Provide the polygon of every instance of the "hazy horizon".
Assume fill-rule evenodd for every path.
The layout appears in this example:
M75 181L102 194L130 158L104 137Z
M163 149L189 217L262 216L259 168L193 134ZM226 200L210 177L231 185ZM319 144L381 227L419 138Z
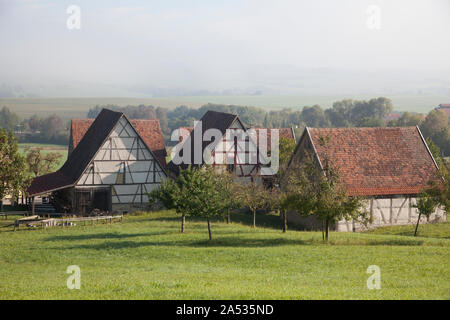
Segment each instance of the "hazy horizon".
M340 1L324 0L307 2L291 1L189 1L117 1L113 4L107 1L92 1L0 0L0 39L3 45L0 54L0 97L31 96L55 97L124 96L146 97L232 95L416 95L450 95L450 43L448 39L450 32L450 0L412 1L354 0ZM69 30L67 9L71 4L80 7L80 29ZM370 25L374 6L380 10L378 25Z

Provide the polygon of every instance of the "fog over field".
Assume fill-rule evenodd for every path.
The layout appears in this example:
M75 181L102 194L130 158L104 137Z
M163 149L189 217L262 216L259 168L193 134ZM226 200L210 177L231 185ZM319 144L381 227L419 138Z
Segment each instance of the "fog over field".
M2 45L0 52L0 97L118 97L243 96L259 95L268 96L320 96L325 95L354 96L425 95L450 97L450 43L447 38L450 33L450 0L413 1L353 0L339 1L325 0L302 2L296 0L200 1L86 1L80 0L73 3L80 9L79 28L69 29L67 25L74 12L67 9L71 3L60 1L34 0L1 0L0 5L0 38Z

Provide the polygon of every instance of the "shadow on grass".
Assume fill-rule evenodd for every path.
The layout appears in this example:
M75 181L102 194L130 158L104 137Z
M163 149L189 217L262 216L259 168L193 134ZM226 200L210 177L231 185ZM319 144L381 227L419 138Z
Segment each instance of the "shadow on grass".
M123 249L145 247L158 247L162 246L179 247L204 248L212 247L223 248L231 247L240 248L259 248L284 246L303 245L342 246L420 246L425 243L420 240L356 240L352 242L346 241L332 240L328 243L324 243L321 239L300 239L278 238L257 238L249 239L234 237L221 237L209 241L208 239L202 240L156 241L129 241L111 242L111 241L94 244L83 244L62 248L54 248L63 250L80 249L100 250L111 249Z
M282 222L280 217L276 215L267 213L257 213L256 218L256 223L257 227L262 228L267 228L281 230L282 226ZM248 226L253 226L253 217L252 213L248 212L233 212L231 215L231 223L237 223ZM146 221L156 221L177 222L181 222L181 216L174 216L172 217L148 217ZM205 218L191 217L186 217L186 223L193 222L206 222ZM215 218L211 219L211 223L226 223L226 217L218 218L220 219Z
M153 246L162 246L185 247L199 248L212 247L273 247L285 245L304 245L308 244L308 241L302 240L296 240L279 238L275 239L266 239L262 238L256 239L242 239L231 237L223 237L225 238L214 239L211 241L207 240L185 241L130 241L110 242L106 242L95 244L85 244L72 246L64 248L54 248L57 249L91 249L95 250L112 249L116 249L135 248Z
M121 239L138 237L151 236L155 236L173 233L172 231L163 231L159 232L137 233L129 234L131 233L108 233L92 234L72 235L56 236L50 237L45 239L45 241L61 241L66 240L71 241L84 240L107 239Z
M378 235L382 235L399 236L403 236L414 237L414 229L413 231L409 230L404 230L406 231L398 231L394 233L390 233L374 232L370 234ZM450 239L450 235L436 235L420 234L420 231L417 235L417 237L420 237L432 239Z

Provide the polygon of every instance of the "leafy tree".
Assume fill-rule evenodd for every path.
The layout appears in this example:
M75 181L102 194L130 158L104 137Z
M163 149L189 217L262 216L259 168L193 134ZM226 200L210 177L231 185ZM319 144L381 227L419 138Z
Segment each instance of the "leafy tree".
M252 182L241 184L239 194L240 203L244 206L249 208L253 215L253 228L256 228L256 211L263 209L267 209L269 206L269 196L268 192L263 185L257 184L254 180Z
M190 167L187 169L182 171L179 177L182 186L179 199L177 201L178 205L182 208L187 215L202 217L206 219L208 228L209 240L212 240L211 224L210 222L211 218L223 216L224 210L226 208L226 204L223 200L222 193L222 178L216 173L215 173L213 168L209 166L204 166L204 167L193 169Z
M412 206L418 209L419 214L414 234L415 237L417 234L418 228L420 221L421 216L423 215L429 218L429 217L435 210L439 203L439 201L433 193L428 191L429 190L423 190L419 195L416 204Z
M318 105L314 105L313 107L304 107L301 114L303 120L307 126L312 127L327 127L329 126L329 122L322 108Z
M5 105L0 111L0 128L3 128L7 130L12 131L14 130L16 125L19 124L20 119L19 119L18 115L12 112Z
M442 129L448 126L448 118L444 111L440 110L434 110L430 111L422 124L421 128L420 128L424 136L429 137L431 137L441 132Z
M279 167L282 169L286 166L290 158L293 153L296 146L296 141L292 139L288 139L282 136L279 140Z
M432 110L427 116L421 125L420 128L425 138L431 138L436 145L441 149L444 155L448 156L450 153L450 127L448 118L444 111L440 110Z
M31 181L27 174L25 160L18 150L18 144L12 132L8 132L4 129L0 129L0 212L2 209L3 204L2 199L8 194L13 195L13 199L17 197L19 192L24 192Z
M358 101L357 100L345 99L341 101L334 102L332 108L325 111L325 113L330 122L333 127L345 127L358 126L362 127L373 126L384 126L384 120L385 116L391 113L393 109L392 102L390 99L384 97L381 97L374 99Z
M163 182L159 188L152 191L149 195L151 202L159 200L169 209L175 209L177 213L182 214L182 232L184 232L185 216L196 216L205 218L207 222L208 228L209 239L212 239L211 225L210 218L223 216L224 212L230 206L230 202L224 199L224 177L218 174L209 165L201 168L193 168L189 167L185 170L181 170L180 174L174 181L169 179Z
M384 127L385 125L384 120L379 118L367 117L360 119L357 124L357 127Z
M166 135L169 135L170 133L169 127L168 124L168 120L166 112L163 108L159 107L157 107L155 111L156 115L157 118L159 119L162 132Z
M218 181L219 186L222 191L222 197L223 205L227 219L227 224L231 223L231 210L238 208L241 204L239 200L239 185L234 181L234 177L226 171L222 172L216 173Z
M27 125L30 131L33 132L39 131L41 130L42 120L37 117L39 116L35 115L34 115L27 120L26 121Z
M325 110L326 115L333 127L351 127L350 112L353 107L353 100L349 99L345 99L341 101L334 102L332 108Z
M443 160L442 155L442 153L439 147L439 146L436 145L430 137L429 136L426 140L427 145L430 151L438 165L442 164Z
M28 168L29 172L31 172L35 177L49 173L55 170L62 157L62 154L55 152L44 154L41 152L43 148L32 148L27 151L26 157L26 161Z
M184 233L185 229L185 213L180 205L178 205L181 194L181 190L179 185L180 181L175 181L171 179L167 179L162 182L158 188L151 191L148 195L151 205L153 205L156 201L160 201L166 209L175 209L176 212L181 215L181 232Z
M420 125L424 120L424 115L415 113L405 112L399 118L395 120L391 120L388 124L389 127L398 127L415 126Z
M339 168L333 164L326 154L322 160L323 168L320 168L317 162L311 154L306 154L300 163L292 163L286 173L283 188L285 192L285 206L287 209L294 210L302 215L315 215L321 223L323 236L324 240L328 241L329 227L341 220L354 220L366 225L371 221L368 214L363 208L363 204L361 199L357 197L349 197L344 184L339 174ZM326 138L321 137L321 145L326 146L327 142Z
M384 97L380 97L375 99L371 99L368 101L354 101L353 106L349 113L352 124L358 124L362 119L367 118L382 119L393 111L393 107L392 102L390 99Z
M436 175L436 179L429 181L429 185L424 191L425 193L437 201L438 205L442 207L446 211L447 215L450 211L450 163L449 161L439 157L435 157L439 167L438 173Z

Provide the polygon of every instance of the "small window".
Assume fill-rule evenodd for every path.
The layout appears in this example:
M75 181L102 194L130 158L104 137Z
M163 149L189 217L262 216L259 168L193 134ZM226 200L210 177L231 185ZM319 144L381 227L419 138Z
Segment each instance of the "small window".
M125 164L124 161L121 165L120 169L117 176L116 184L125 184Z

